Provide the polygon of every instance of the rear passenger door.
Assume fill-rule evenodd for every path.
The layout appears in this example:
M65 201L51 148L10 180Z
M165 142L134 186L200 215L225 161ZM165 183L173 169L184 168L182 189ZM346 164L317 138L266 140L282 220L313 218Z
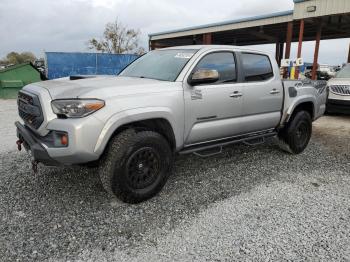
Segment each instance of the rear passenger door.
M276 127L280 120L283 103L283 88L282 83L276 68L274 70L269 56L264 54L240 52L241 70L243 81L243 99L242 112L243 116L242 121L243 125L242 128L245 133L269 129Z

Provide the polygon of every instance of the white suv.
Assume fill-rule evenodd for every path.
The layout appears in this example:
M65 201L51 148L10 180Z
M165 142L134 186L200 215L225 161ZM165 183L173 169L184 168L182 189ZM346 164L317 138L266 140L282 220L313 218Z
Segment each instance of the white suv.
M327 104L327 112L332 113L350 113L350 64L348 64L342 68L333 79L329 80L328 84L329 88L329 92Z

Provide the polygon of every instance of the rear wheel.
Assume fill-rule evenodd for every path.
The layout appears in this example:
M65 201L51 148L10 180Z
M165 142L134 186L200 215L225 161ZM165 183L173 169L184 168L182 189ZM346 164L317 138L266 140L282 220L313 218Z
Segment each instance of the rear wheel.
M106 191L116 196L123 201L129 203L136 203L141 202L150 198L157 194L163 187L171 171L172 167L173 157L171 149L165 138L156 132L148 131L144 131L136 133L134 130L129 129L122 132L111 140L107 151L102 160L99 171L101 181Z
M312 124L311 117L309 113L305 111L300 111L295 114L287 125L280 131L278 136L280 140L281 146L282 149L289 152L294 154L298 154L304 151L308 144L310 140L312 132Z

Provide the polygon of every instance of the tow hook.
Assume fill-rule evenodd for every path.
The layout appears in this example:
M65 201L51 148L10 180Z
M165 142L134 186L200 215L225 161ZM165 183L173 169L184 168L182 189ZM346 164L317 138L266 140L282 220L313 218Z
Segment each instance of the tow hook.
M22 150L22 145L23 141L19 139L19 140L16 141L17 147L19 152L20 151Z
M32 169L35 175L36 173L37 175L38 167L38 161L36 160L32 160Z

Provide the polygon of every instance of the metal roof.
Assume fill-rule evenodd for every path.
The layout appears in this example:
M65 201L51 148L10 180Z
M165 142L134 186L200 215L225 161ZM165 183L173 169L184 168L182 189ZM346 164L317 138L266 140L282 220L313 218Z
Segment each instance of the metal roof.
M301 18L305 20L304 41L314 40L319 27L322 25L322 39L327 39L346 38L350 37L350 0L294 0L294 9L286 11L244 18L184 28L176 30L171 30L157 33L149 34L150 46L151 49L159 48L197 44L204 44L206 40L205 37L210 37L210 43L224 45L239 45L237 46L278 43L283 42L287 35L287 24L293 21L293 25L292 41L298 41L298 35ZM313 11L309 11L310 5L315 7Z
M287 10L289 11L285 11L268 14L239 19L231 20L215 23L213 23L197 26L182 28L182 29L163 31L164 32L153 33L149 34L149 37L167 34L190 31L191 30L201 29L220 26L236 24L246 22L256 21L259 20L273 18L284 16L294 15L293 14L293 10ZM300 1L298 0L293 0L296 1Z
M299 3L308 1L310 0L293 0L294 3Z

